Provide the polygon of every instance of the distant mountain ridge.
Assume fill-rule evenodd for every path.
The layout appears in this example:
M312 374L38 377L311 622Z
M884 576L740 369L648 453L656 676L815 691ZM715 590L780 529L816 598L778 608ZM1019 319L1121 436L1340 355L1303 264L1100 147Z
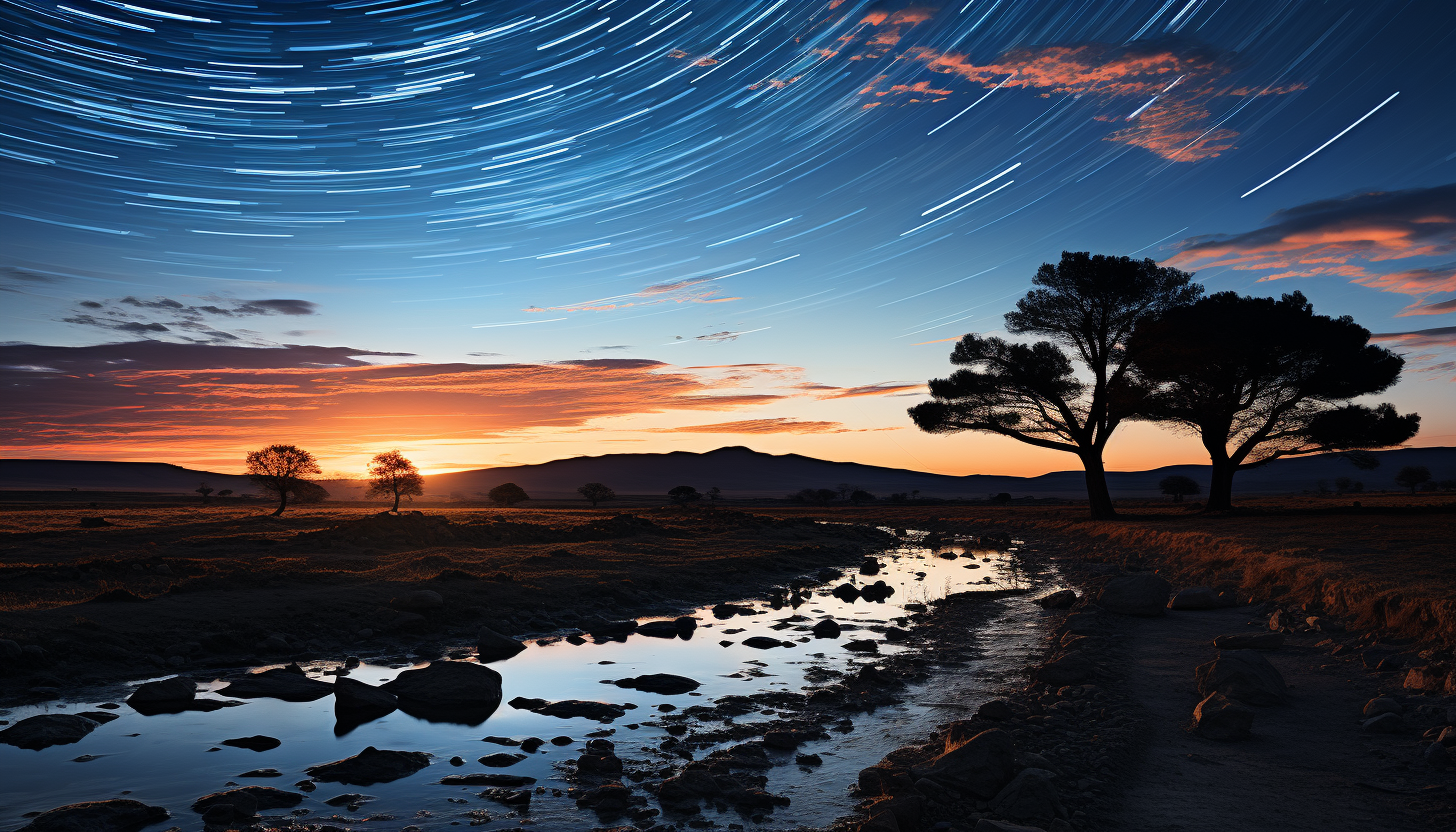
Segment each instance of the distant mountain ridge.
M918 490L926 497L979 499L1002 491L1017 496L1081 498L1086 496L1081 470L1055 472L1035 477L987 475L953 476L845 462L835 462L794 454L769 454L734 445L703 453L679 451L655 454L614 454L563 459L532 465L479 469L426 476L427 498L447 498L453 494L476 500L496 485L513 481L535 497L548 499L577 498L576 487L589 482L603 482L622 495L662 496L673 486L687 484L703 490L717 485L728 498L782 497L805 488L830 488L845 482L879 495ZM187 494L204 481L216 489L230 488L239 493L257 490L246 477L198 470L162 463L0 459L0 490L51 491L117 491ZM1393 489L1395 473L1407 465L1427 465L1436 479L1456 479L1456 447L1395 449L1374 454L1382 463L1378 469L1363 472L1339 456L1327 455L1282 460L1237 475L1234 491L1244 495L1301 492L1343 476L1363 482L1367 489ZM1175 465L1144 471L1107 473L1115 497L1157 497L1159 480L1174 473L1190 477L1207 488L1207 465ZM337 498L357 498L358 484L326 482Z

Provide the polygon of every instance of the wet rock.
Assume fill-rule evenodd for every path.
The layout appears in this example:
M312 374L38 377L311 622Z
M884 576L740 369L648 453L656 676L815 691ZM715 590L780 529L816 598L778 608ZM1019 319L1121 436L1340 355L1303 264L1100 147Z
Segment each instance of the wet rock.
M102 517L88 517L81 517L78 525L82 528L97 528L108 527L114 525Z
M1275 650L1283 646L1284 640L1284 633L1272 631L1268 632L1227 634L1216 637L1213 641L1213 645L1220 650Z
M946 751L924 768L916 767L912 772L912 779L927 778L942 785L988 800L996 796L1012 778L1014 771L1014 750L1011 734L1000 729L990 729L976 735L962 743L953 746L948 742Z
M1438 665L1410 667L1405 676L1403 684L1406 689L1424 693L1440 693L1445 689L1448 675L1446 668Z
M819 754L796 754L795 759L795 763L800 766L815 767L822 765L823 761Z
M1205 738L1222 741L1235 741L1249 738L1255 712L1250 708L1229 698L1222 693L1214 692L1209 695L1196 706L1193 714L1195 731Z
M769 649L784 646L791 646L792 642L783 642L779 640L764 636L755 636L744 640L742 645L757 649Z
M811 731L796 729L777 729L766 732L763 737L763 743L766 747L782 750L792 750L805 743L809 742L822 735Z
M416 613L440 609L444 607L444 598L438 593L431 590L415 590L392 600L389 604L396 609Z
M737 615L753 615L757 613L753 608L749 606L727 603L721 603L714 606L711 611L715 618L722 620L729 619Z
M303 801L303 795L267 786L249 786L210 794L195 801L191 807L194 812L202 813L217 804L250 805L252 808L245 817L251 817L254 812L293 807Z
M1001 721L1012 719L1015 715L1009 703L1001 699L994 699L981 704L976 713L976 717L996 721Z
M502 695L500 673L479 664L457 661L434 661L422 668L404 671L393 680L380 686L386 691L395 695L404 703L412 703L429 708L494 710L500 704Z
M615 755L613 742L602 739L594 739L588 741L577 763L578 772L587 774L604 775L620 774L623 769L622 761Z
M1216 691L1229 698L1249 705L1268 706L1287 703L1288 699L1287 687L1282 677L1261 653L1250 650L1222 651L1215 660L1200 666L1195 670L1198 693L1205 698Z
M490 788L482 792L480 796L503 804L507 806L519 808L528 807L533 793L526 790L515 790L503 788Z
M1076 592L1070 589L1063 589L1037 599L1037 603L1045 609L1067 609L1073 606L1078 599Z
M844 583L832 589L832 594L837 598L846 603L852 603L860 597L860 589L851 583Z
M243 772L237 776L245 778L264 778L281 777L282 773L278 770L274 768L260 768Z
M169 813L162 807L149 806L136 800L124 799L113 799L65 805L45 812L34 818L30 824L21 828L19 832L128 832L169 819Z
M1042 665L1034 670L1034 678L1038 682L1056 687L1079 684L1091 678L1096 670L1095 664L1088 658L1078 653L1069 653Z
M371 796L358 793L344 793L322 801L327 805L338 807L340 806L347 807L348 811L357 811L360 806L364 803L376 799Z
M1447 747L1439 743L1433 743L1426 747L1422 755L1424 760L1427 764L1437 768L1445 768L1453 764L1456 760Z
M812 631L815 638L837 638L841 635L842 629L838 622L831 618L827 618L818 622L813 626Z
M581 700L564 700L553 702L541 699L518 697L507 703L513 708L530 711L540 714L565 719L582 717L608 723L624 715L629 708L623 706L605 702Z
M882 566L878 561L873 558L865 558L859 568L859 574L869 576L877 575L881 571Z
M232 682L218 693L223 695L244 698L274 698L286 701L301 702L313 701L329 695L334 691L333 685L309 678L294 665L287 668L277 668L249 674Z
M1392 697L1382 696L1374 698L1367 702L1362 711L1362 716L1367 719L1384 714L1399 714L1404 710L1400 703Z
M282 742L275 738L262 735L253 736L223 740L220 744L226 746L248 749L257 752L267 751L280 746Z
M316 780L366 786L382 782L388 782L409 776L430 765L429 756L423 752L382 750L369 746L358 754L348 758L307 768L305 772Z
M527 753L533 753L544 745L545 741L536 737L528 737L520 743L521 750Z
M636 633L644 636L669 639L678 637L683 631L679 629L675 622L671 620L659 620L639 624Z
M633 795L630 789L620 783L614 782L580 792L575 800L579 808L590 808L604 818L614 817L623 814L632 804L643 802L641 798Z
M621 679L613 682L617 687L626 688L665 695L672 695L688 693L700 687L700 683L687 677L670 674L659 673Z
M549 741L553 746L562 747L573 744L572 738L565 736L558 736L553 738Z
M477 760L479 763L488 767L499 768L503 768L511 766L527 758L526 754L499 752L483 756Z
M636 631L639 623L635 620L608 620L592 616L581 620L581 628L595 638L607 639L624 637Z
M73 714L42 714L23 719L11 726L0 731L0 742L25 749L39 750L56 745L72 744L82 739L98 726L98 722Z
M166 705L187 703L194 700L196 684L192 679L180 675L169 678L145 683L139 686L126 700L131 706L144 705Z
M867 585L860 590L860 597L867 601L877 603L882 602L894 594L894 589L883 581L877 581L873 584Z
M105 724L119 718L115 714L104 711L85 711L77 713L77 715L91 720L100 724Z
M1136 573L1109 579L1098 594L1097 603L1106 611L1118 614L1141 616L1164 616L1172 587L1166 580L1152 573Z
M477 634L477 657L480 662L486 663L508 659L525 650L525 644L515 639L483 626Z
M666 804L686 804L695 803L703 798L721 794L721 788L712 774L704 768L689 766L677 775L663 781L658 792L658 799Z
M479 785L516 788L537 783L536 778L527 776L493 773L473 773L469 774L446 776L439 782L443 785Z
M1404 732L1405 728L1404 720L1396 713L1383 713L1364 720L1361 727L1362 732L1369 733L1391 734Z
M991 800L990 808L996 813L1014 820L1048 820L1065 816L1066 812L1053 781L1053 773L1044 769L1029 768L1021 771Z
M1308 626L1321 632L1330 633L1342 633L1346 631L1346 627L1341 623L1331 618L1319 616L1308 616L1305 621Z
M843 645L844 649L855 652L870 653L878 653L878 643L870 639L859 639L847 641Z
M335 698L335 710L339 712L362 714L387 714L397 708L397 697L393 693L357 680L346 677L338 677L332 687Z
M1208 610L1217 609L1225 605L1216 591L1212 587L1200 586L1187 588L1178 591L1168 602L1168 608L1176 610Z

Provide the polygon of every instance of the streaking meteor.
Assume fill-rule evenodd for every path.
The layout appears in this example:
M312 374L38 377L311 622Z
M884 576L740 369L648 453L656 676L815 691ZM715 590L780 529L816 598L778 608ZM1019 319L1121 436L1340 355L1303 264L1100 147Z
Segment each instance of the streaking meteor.
M1399 95L1399 90L1388 97L1373 109L1312 151L1297 161L1252 189L1241 195L1241 199L1257 191L1287 173L1325 148L1357 126Z

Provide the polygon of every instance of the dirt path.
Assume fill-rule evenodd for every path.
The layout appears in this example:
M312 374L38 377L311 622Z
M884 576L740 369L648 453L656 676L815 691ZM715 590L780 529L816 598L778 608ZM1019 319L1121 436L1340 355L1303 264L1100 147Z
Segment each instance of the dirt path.
M1121 651L1127 656L1126 684L1140 704L1149 746L1140 773L1126 788L1119 811L1105 828L1122 832L1189 832L1241 830L1399 832L1430 829L1421 819L1421 802L1449 795L1448 778L1422 766L1415 734L1377 735L1361 733L1359 717L1364 704L1378 692L1380 678L1366 672L1357 659L1337 659L1315 646L1319 635L1293 636L1281 650L1265 654L1290 684L1291 705L1257 709L1253 739L1243 742L1215 742L1189 734L1185 729L1197 700L1193 668L1214 658L1213 636L1250 630L1251 612L1246 608L1203 612L1172 612L1164 619L1119 618L1117 625Z

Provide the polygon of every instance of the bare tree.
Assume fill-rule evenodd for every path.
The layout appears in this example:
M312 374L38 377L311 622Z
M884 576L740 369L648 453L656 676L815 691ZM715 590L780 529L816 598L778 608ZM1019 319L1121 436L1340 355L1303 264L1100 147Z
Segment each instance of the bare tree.
M279 504L272 516L280 516L286 508L289 492L298 489L301 483L306 483L304 476L321 473L321 469L312 454L293 445L276 444L248 454L246 460L248 476L261 488L278 496Z
M393 497L393 512L398 513L400 499L404 496L423 496L424 479L413 464L397 450L377 454L367 467L371 483L365 497Z

